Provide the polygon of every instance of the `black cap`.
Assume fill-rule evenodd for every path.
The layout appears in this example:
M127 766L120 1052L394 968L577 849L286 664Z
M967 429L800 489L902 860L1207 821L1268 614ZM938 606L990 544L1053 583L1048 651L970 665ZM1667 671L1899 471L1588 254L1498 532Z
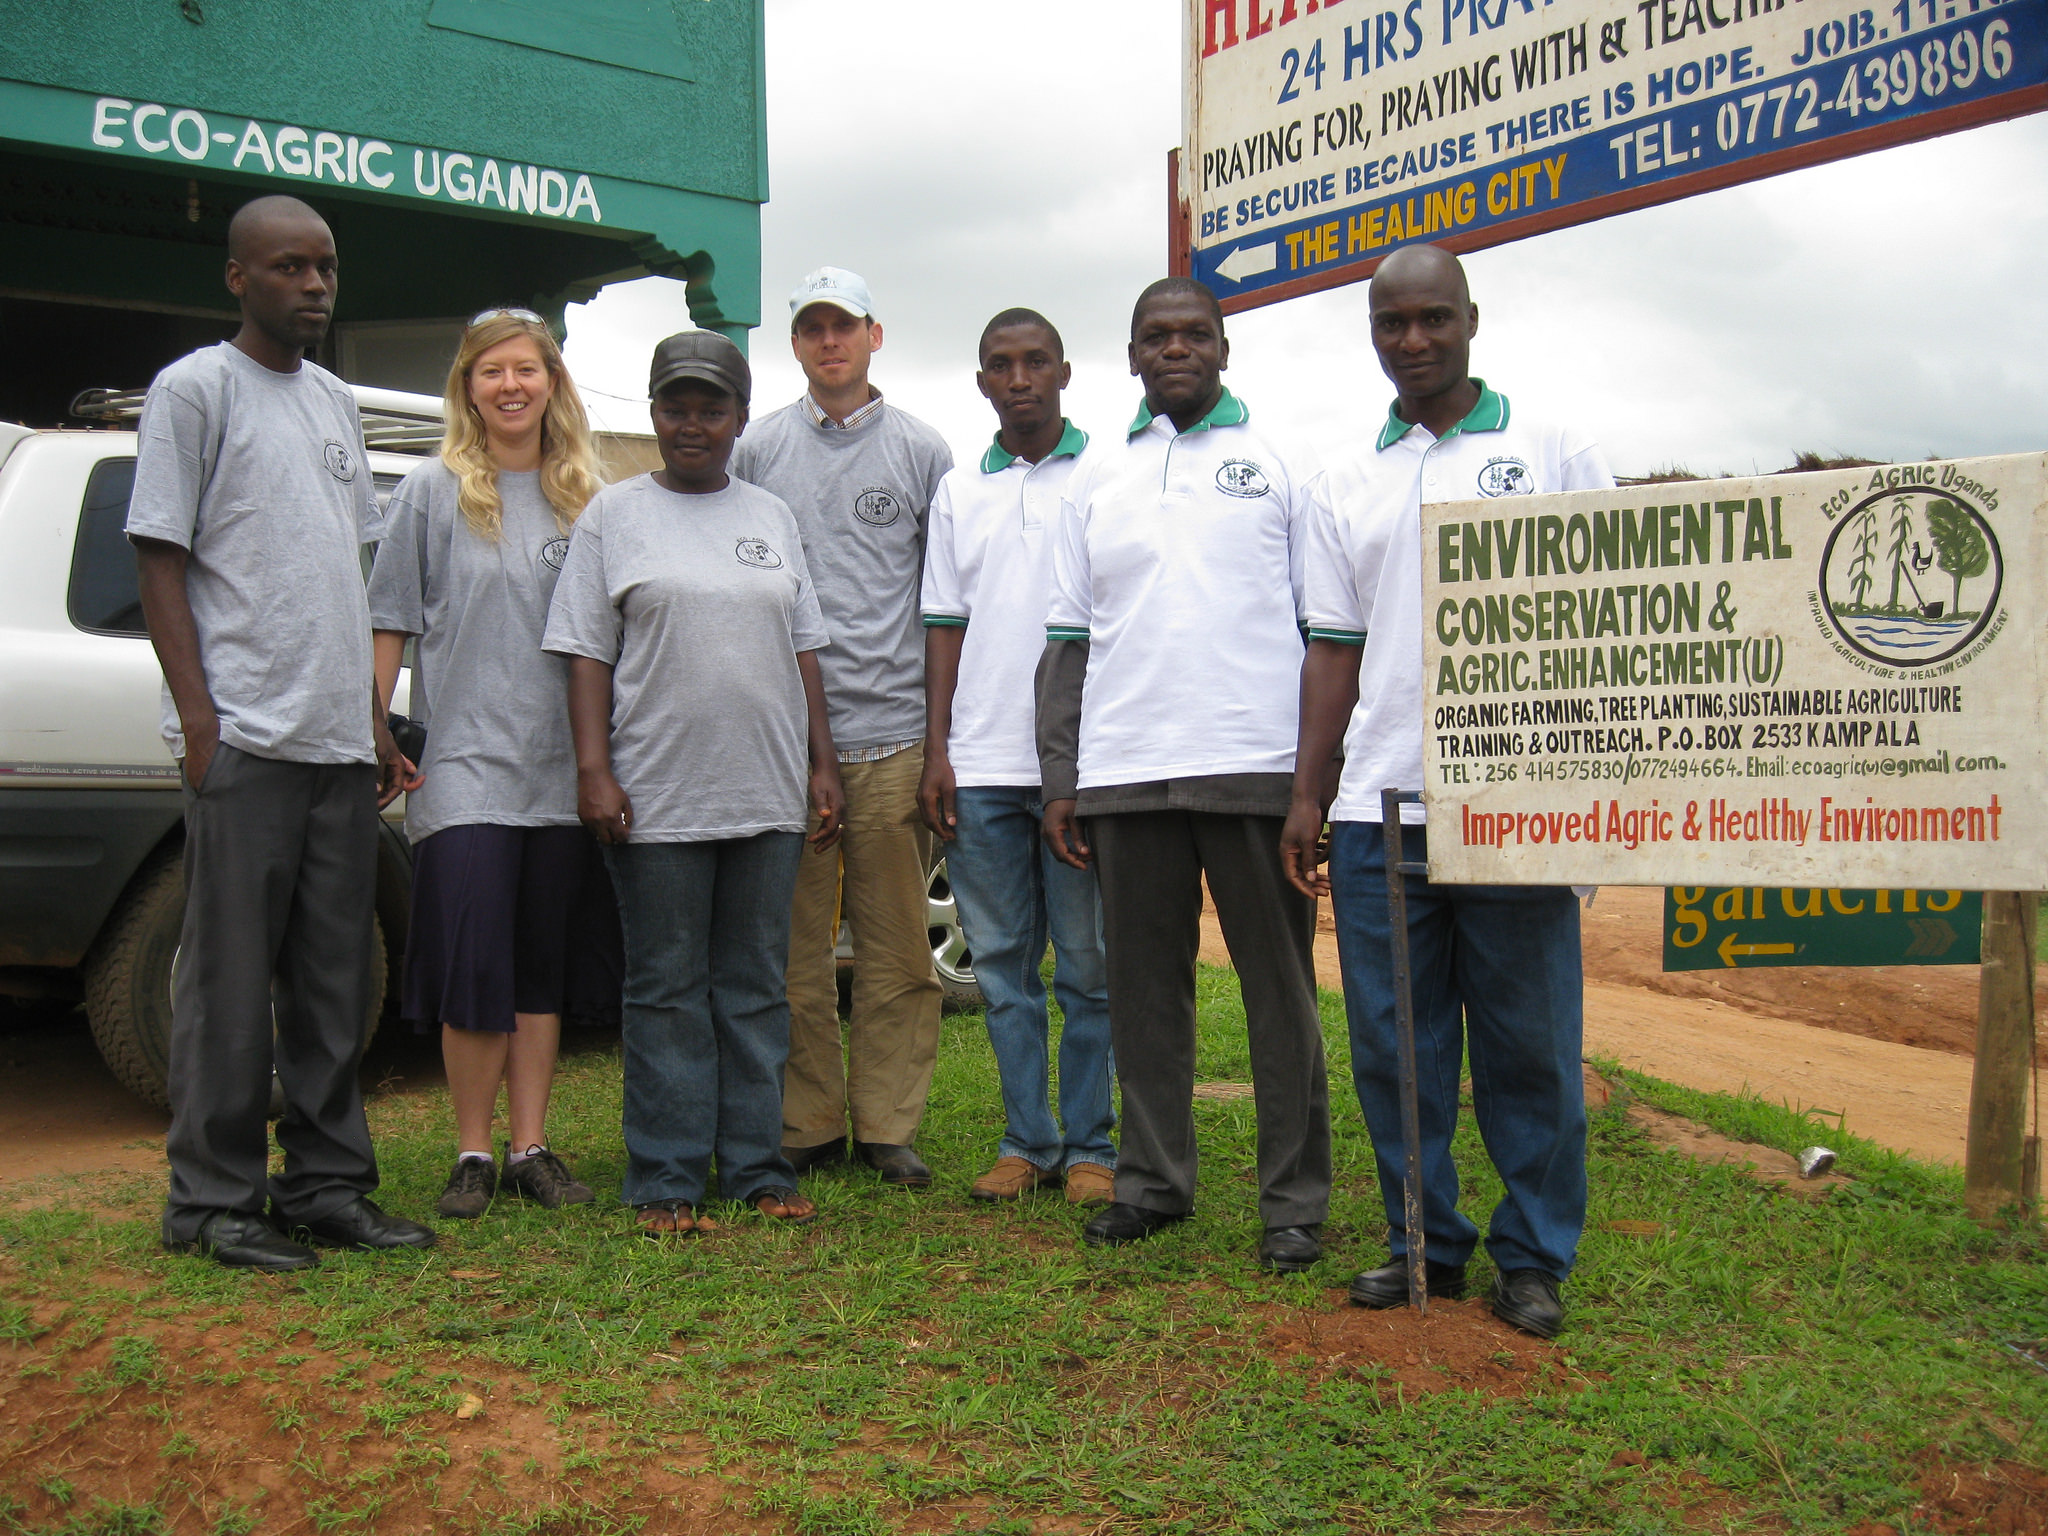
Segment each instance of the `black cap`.
M656 396L666 386L682 379L696 379L735 395L743 406L751 401L751 372L746 358L732 341L714 330L692 330L675 334L661 341L654 350L650 373L649 396Z

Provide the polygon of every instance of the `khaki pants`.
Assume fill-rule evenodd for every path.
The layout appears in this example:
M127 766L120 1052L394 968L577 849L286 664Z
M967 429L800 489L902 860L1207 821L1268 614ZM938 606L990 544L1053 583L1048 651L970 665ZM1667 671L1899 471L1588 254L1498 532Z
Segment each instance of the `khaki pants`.
M912 1144L922 1117L934 1069L940 1031L941 987L933 968L926 907L927 835L916 812L916 792L924 764L921 746L879 760L840 765L847 807L840 846L825 855L805 851L794 897L787 982L791 1016L783 1111L785 1147L806 1149L844 1137L850 1127L855 1140L894 1145ZM842 1043L833 956L843 870L843 914L851 927L856 961L850 1024Z

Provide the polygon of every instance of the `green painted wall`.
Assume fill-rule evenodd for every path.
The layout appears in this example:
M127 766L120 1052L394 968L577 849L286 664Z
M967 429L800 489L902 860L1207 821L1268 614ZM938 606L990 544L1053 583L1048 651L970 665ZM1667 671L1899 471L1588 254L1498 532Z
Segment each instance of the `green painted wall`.
M766 196L761 0L335 0L289 7L270 0L0 0L0 287L217 309L225 217L258 191L292 191L319 206L335 227L347 271L339 318L442 317L505 301L547 306L589 297L603 283L653 272L687 280L695 318L739 338L760 319L758 205Z
M578 35L636 12L652 37L676 41L695 60L694 79L685 81L429 25L437 0L193 0L203 22L185 21L177 0L6 0L0 4L0 76L46 84L559 166L758 203L766 199L766 159L760 119L761 0L472 0L470 10L500 9L508 22L541 17L563 46L578 47Z

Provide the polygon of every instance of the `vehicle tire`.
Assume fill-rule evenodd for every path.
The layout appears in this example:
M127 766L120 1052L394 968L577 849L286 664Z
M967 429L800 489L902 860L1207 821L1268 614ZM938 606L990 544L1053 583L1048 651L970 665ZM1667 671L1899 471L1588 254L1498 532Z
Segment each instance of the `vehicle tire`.
M133 878L84 961L85 1004L96 1046L109 1069L123 1086L159 1109L168 1109L168 1062L171 1025L171 990L185 906L181 850L175 846L153 853ZM381 1016L387 976L386 948L380 923L373 926L373 984L363 1043L366 1050ZM282 1113L280 1097L273 1091L272 1114Z
M965 1009L985 1008L985 999L972 968L972 956L959 920L957 906L942 857L933 864L927 883L928 929L934 964L946 1004Z

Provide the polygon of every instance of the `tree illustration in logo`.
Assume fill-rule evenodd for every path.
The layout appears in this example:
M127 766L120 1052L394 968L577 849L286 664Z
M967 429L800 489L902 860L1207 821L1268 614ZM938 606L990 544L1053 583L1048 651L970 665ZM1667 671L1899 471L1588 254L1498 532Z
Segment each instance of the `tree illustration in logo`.
M1891 544L1887 551L1892 567L1890 596L1887 605L1887 611L1897 613L1902 611L1900 603L1900 586L1905 574L1913 527L1910 500L1903 496L1896 499L1892 511Z
M1991 551L1974 518L1953 500L1933 500L1927 508L1928 532L1935 546L1938 567L1952 578L1951 613L1960 609L1962 581L1985 573L1990 560Z
M1856 523L1857 530L1854 541L1854 555L1848 570L1848 583L1851 589L1855 607L1867 607L1870 587L1874 584L1879 530L1876 514L1873 508L1865 508Z

